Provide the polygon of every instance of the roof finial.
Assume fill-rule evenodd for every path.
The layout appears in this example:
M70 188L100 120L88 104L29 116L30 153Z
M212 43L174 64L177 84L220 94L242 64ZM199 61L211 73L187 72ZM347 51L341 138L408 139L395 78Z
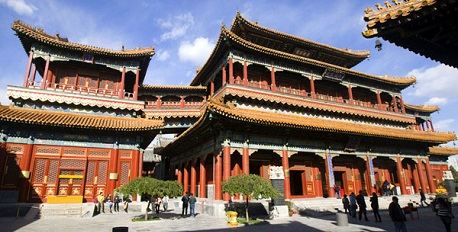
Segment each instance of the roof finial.
M123 44L121 50L124 51L125 49Z

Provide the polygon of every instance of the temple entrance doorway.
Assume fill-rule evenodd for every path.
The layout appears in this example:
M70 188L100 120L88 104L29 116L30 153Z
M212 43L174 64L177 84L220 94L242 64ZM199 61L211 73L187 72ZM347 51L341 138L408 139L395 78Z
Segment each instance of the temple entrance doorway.
M303 196L304 194L303 183L303 179L304 171L290 171L290 187L291 195L294 196Z
M345 190L344 186L346 186L345 176L345 172L343 171L336 171L335 173L334 171L335 185L340 187L340 194L342 197L344 193L345 195ZM333 187L332 185L331 187Z

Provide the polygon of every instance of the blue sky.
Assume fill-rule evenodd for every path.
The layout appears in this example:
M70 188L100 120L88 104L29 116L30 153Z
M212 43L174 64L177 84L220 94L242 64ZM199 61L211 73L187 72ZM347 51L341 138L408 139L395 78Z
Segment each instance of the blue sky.
M402 92L406 102L416 104L432 103L441 106L440 112L433 115L434 128L444 131L458 131L457 105L458 93L455 89L458 85L458 70L435 62L384 41L382 51L375 51L374 46L375 39L365 39L361 34L365 25L362 18L364 9L378 1L358 1L274 1L243 1L239 0L223 1L148 1L136 0L124 1L118 0L104 1L0 0L0 103L9 104L6 94L6 85L22 85L27 57L19 41L10 28L13 20L20 19L29 24L41 27L51 34L59 33L72 41L120 50L122 44L127 48L153 46L157 51L152 60L144 83L153 84L189 84L195 73L196 68L202 66L211 51L218 36L221 25L230 26L238 9L243 16L264 26L332 45L337 47L371 51L371 57L354 68L357 70L373 74L401 76L415 75L418 83Z

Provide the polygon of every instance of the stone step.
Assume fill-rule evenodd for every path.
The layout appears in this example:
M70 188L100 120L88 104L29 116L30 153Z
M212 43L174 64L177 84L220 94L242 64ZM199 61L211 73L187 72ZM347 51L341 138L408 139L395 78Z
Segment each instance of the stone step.
M84 205L82 204L42 204L40 215L42 217L63 216L67 216L71 217L72 216L76 216L81 217L83 214L83 208L87 208L82 206ZM85 210L84 214L88 214Z

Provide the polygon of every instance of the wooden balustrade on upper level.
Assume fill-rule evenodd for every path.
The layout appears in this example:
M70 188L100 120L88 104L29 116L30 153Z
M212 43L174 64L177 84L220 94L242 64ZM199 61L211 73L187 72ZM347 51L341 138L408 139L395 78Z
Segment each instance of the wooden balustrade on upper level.
M387 104L374 104L370 102L352 99L345 99L340 96L333 96L322 94L316 93L313 95L309 92L303 89L297 89L289 87L278 86L276 89L276 92L309 98L312 98L318 100L334 102L344 104L352 105L361 107L375 109L385 111L395 112L394 107ZM234 84L238 85L242 85L248 87L256 88L260 89L271 90L271 88L268 83L264 82L254 81L249 81L246 86L241 80L235 80ZM401 114L401 109L397 112Z
M46 89L47 90L61 91L63 92L81 94L100 96L114 98L119 98L118 93L119 90L108 89L104 88L96 88L67 84L61 84L53 83L51 84L47 84ZM41 88L41 83L37 82L29 82L28 84L28 88L39 89ZM128 99L133 100L134 98L133 93L128 92L124 92L124 99Z

